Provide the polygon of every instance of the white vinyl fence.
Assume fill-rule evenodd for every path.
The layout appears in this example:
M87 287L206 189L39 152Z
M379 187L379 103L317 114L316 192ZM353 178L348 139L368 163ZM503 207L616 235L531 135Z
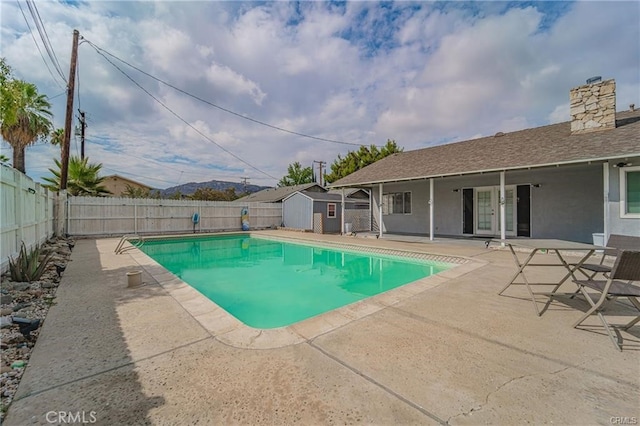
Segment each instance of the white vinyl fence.
M248 207L250 229L261 229L279 227L282 222L282 205L278 203L251 203L212 201L174 200L98 197L68 197L67 233L72 236L118 236L128 234L148 234L229 231L241 230L241 210ZM200 221L194 226L193 218L196 213Z
M0 268L2 272L8 270L9 258L17 255L23 241L27 249L44 242L54 235L54 202L55 196L30 178L18 171L5 165L0 165Z
M10 257L17 256L23 241L28 250L56 235L85 236L118 236L128 234L151 234L232 231L242 229L241 214L243 208L248 209L250 229L276 228L282 224L282 204L276 203L209 202L207 201L143 199L96 197L67 197L64 191L59 194L51 193L27 176L8 166L0 165L0 269L2 273L8 270ZM194 214L198 215L198 222L194 224Z

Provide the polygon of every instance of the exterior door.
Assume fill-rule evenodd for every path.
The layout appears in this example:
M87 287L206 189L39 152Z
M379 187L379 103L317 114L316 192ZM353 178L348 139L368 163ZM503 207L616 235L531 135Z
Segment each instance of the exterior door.
M494 191L493 187L481 187L476 189L475 197L476 203L475 209L476 213L475 218L475 234L484 235L495 235L496 226L495 215L496 211L495 207L496 201L494 195Z
M500 186L493 186L491 187L479 187L475 189L475 212L475 234L480 235L500 235ZM516 235L516 186L505 186L505 201L506 235L512 236Z

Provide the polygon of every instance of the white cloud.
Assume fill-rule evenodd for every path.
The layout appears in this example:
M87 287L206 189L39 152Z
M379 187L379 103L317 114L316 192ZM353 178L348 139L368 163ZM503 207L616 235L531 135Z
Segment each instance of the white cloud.
M266 95L260 88L258 84L235 72L227 67L215 63L210 65L206 71L207 80L211 82L217 87L222 90L228 90L237 95L248 94L257 105L261 105Z
M527 3L528 6L498 2L390 3L350 2L343 4L312 2L117 2L36 3L63 70L68 72L72 30L76 27L83 37L128 62L188 92L229 110L287 129L323 138L366 144L382 144L391 137L407 150L445 141L458 140L568 120L568 90L594 75L617 79L619 109L627 109L630 102L640 106L640 35L638 6L631 2ZM330 163L340 154L358 147L317 141L268 128L190 98L147 77L109 56L110 60L181 118L166 110L96 52L87 42L79 48L80 107L88 113L87 152L92 160L103 162L105 169L163 188L179 182L250 177L251 183L274 185L294 160L309 166L314 159ZM44 66L16 2L2 2L2 52L19 77L37 84L42 92L52 96L62 92ZM39 146L27 150L27 172L36 177L46 174L57 149ZM64 95L52 100L56 127L62 127L65 107ZM245 164L192 130L185 121L259 170ZM10 157L12 153L4 143L1 152Z

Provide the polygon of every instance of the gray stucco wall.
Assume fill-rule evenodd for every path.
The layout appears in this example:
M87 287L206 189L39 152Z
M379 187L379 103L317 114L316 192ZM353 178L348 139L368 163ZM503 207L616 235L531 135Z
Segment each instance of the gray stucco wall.
M603 164L591 164L506 172L506 185L531 184L540 184L538 188L531 188L531 238L554 238L575 241L591 242L593 232L603 232L604 205L603 186ZM468 176L447 177L434 179L434 222L436 235L462 236L462 189L486 186L499 186L501 175L497 172ZM415 182L387 184L383 186L383 193L406 191L412 191L412 213L408 215L387 215L383 216L386 233L400 233L429 234L429 180ZM374 187L373 193L376 206L378 202L378 188Z
M612 167L619 161L611 161L609 165L609 200L608 204L609 212L609 234L618 234L636 236L640 236L640 218L622 218L620 215L621 210L620 197L620 168ZM640 157L626 158L624 161L633 164L633 166L640 165Z

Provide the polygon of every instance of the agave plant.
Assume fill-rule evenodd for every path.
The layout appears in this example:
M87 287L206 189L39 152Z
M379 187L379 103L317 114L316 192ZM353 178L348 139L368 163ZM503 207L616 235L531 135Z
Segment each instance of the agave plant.
M37 245L28 252L23 241L22 243L19 255L15 259L9 258L10 273L12 281L17 282L31 282L39 279L46 269L48 264L53 256L53 252L46 254L41 260L41 248Z

